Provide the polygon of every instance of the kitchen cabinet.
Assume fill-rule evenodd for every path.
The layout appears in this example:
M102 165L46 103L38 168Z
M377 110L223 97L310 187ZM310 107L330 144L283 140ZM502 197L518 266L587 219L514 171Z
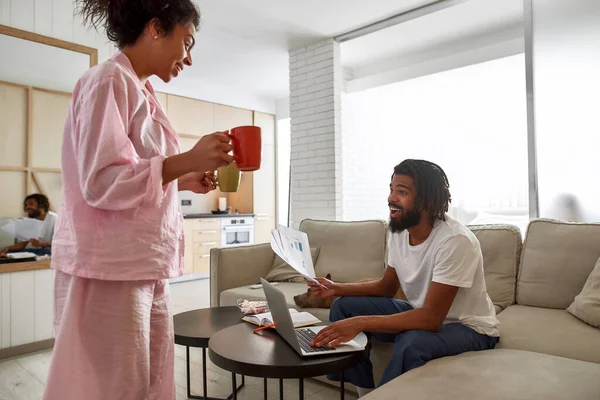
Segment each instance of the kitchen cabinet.
M253 211L255 215L255 243L265 243L270 242L271 234L271 230L276 227L276 179L275 156L275 145L274 141L275 131L275 118L273 115L256 112L254 114L254 125L261 127L262 139L262 153L261 168L253 173Z
M25 349L19 349L18 346L37 344L43 348L50 347L54 334L53 315L54 285L55 271L49 268L49 264L40 269L18 272L8 272L0 273L0 349L11 349L13 355L22 353Z
M216 104L214 106L214 131L220 131L229 130L238 126L245 126L253 124L253 112L249 110L222 105Z
M253 125L253 112L249 110L221 105L215 105L215 127L217 131L229 130L235 127ZM240 180L240 184L237 192L227 193L228 203L234 213L237 209L239 213L253 213L253 202L252 198L253 186L253 172L242 172Z
M186 274L200 274L207 275L210 271L210 249L222 246L221 245L220 219L216 218L200 218L196 219L185 219L185 238L186 242L184 260Z
M159 92L155 92L155 94L163 108L167 114L168 116L167 102L168 104L168 95L165 93Z
M186 219L184 222L184 236L185 240L184 255L184 273L189 274L193 273L193 220Z
M212 103L169 94L167 96L167 115L171 124L177 133L185 135L192 135L200 137L215 131L214 109L215 105Z

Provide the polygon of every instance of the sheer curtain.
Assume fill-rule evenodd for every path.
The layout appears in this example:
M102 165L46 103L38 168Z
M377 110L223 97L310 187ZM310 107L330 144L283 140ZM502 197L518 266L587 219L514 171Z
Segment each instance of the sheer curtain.
M528 220L528 191L526 97L524 55L518 55L345 95L343 101L343 207L345 220L388 219L387 199L390 179L395 165L407 158L420 158L434 162L441 166L449 177L452 200L450 214L465 223L511 223L524 228Z

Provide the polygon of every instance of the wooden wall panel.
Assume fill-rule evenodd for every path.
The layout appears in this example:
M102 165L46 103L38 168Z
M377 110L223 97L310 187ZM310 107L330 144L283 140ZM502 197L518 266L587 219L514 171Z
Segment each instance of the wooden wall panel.
M27 89L11 85L0 83L0 122L0 162L0 166L15 166L24 167L26 164L26 143L27 121Z
M36 172L35 175L34 183L37 182L41 187L37 186L37 184L34 184L33 189L37 187L37 191L45 194L49 198L51 209L52 211L57 212L59 206L62 199L62 178L61 174L55 173Z
M0 174L0 188L2 188L2 194L0 197L0 216L18 218L23 217L23 204L26 183L26 174L22 172L2 171Z
M56 168L60 168L61 165L60 160L63 132L70 100L70 96L42 91L33 90L32 119L32 155L31 166L35 167Z

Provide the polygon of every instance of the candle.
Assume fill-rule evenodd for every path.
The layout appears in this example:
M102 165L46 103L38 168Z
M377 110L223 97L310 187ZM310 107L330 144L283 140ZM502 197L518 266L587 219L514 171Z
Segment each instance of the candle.
M227 199L224 197L220 197L219 200L219 210L221 211L225 211L227 208Z

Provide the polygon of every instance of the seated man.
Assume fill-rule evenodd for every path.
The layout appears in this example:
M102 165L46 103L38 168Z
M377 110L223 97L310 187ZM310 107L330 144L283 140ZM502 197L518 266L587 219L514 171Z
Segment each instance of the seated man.
M394 168L388 200L390 211L389 262L383 278L371 282L342 284L322 278L317 278L327 289L309 281L310 290L321 296L342 296L332 303L329 320L335 321L316 336L312 345L317 346L328 345L333 346L351 339L361 331L381 341L394 342L394 354L386 369L379 385L383 385L404 373L434 359L470 351L493 349L499 340L498 322L493 304L486 290L480 245L475 235L466 227L446 214L451 200L448 180L443 170L435 164L421 160L405 160ZM358 387L360 397L375 388L371 361L367 359L344 372L344 378ZM407 297L406 301L392 298L400 286ZM340 380L338 375L329 375L330 380Z
M43 221L38 237L29 239L4 248L0 250L0 254L11 252L28 251L38 254L49 254L57 216L57 214L49 210L49 200L44 194L31 194L25 198L23 206L26 213L27 217L37 219ZM25 249L29 243L33 248Z

